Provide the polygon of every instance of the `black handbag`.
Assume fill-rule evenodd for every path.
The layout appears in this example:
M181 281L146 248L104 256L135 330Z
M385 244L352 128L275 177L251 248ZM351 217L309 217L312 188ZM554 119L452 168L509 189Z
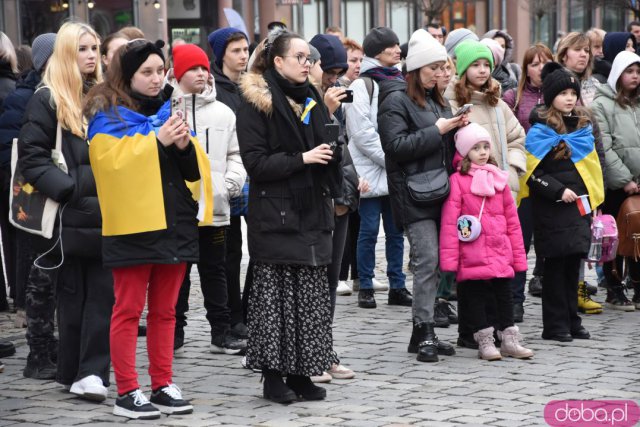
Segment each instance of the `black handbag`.
M421 206L432 206L440 204L444 202L450 193L449 176L446 167L442 166L439 168L410 175L405 175L406 186L409 194L414 204Z

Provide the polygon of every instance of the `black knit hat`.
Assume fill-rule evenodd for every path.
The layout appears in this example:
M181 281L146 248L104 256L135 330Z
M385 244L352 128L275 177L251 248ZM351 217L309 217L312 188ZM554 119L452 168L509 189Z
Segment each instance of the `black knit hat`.
M545 104L548 108L552 104L554 99L558 94L566 89L571 88L575 90L579 100L581 93L581 84L579 79L575 74L556 62L550 62L545 64L541 72L542 84L542 90Z
M400 44L398 37L394 31L387 27L377 27L372 29L371 29L364 39L363 44L363 49L366 56L373 58L387 48L395 46Z
M161 48L166 44L162 40L158 40L154 43L144 39L136 39L127 43L121 58L121 64L124 81L129 82L138 69L147 59L152 54L158 54L164 63L165 59Z

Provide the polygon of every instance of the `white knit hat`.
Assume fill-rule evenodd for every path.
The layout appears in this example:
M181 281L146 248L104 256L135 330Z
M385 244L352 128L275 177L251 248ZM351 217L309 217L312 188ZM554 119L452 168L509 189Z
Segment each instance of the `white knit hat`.
M408 52L406 60L406 66L407 72L410 72L430 64L441 61L447 61L447 51L433 36L423 29L419 29L413 33L408 44Z

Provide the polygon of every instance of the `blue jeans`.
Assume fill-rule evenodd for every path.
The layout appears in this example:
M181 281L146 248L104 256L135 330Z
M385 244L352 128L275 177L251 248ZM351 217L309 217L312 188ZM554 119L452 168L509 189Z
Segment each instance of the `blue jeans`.
M400 289L405 287L406 276L402 271L404 244L403 234L396 226L393 221L389 197L364 198L360 200L359 212L361 220L357 246L357 264L360 283L360 289L373 289L372 280L374 276L375 260L375 250L380 224L380 216L382 216L385 235L385 249L387 264L387 275L391 289Z

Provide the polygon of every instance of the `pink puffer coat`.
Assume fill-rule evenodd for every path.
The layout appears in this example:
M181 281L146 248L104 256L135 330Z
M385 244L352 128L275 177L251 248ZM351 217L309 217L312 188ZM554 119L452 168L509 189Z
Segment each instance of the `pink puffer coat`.
M508 186L491 197L486 198L481 220L482 232L474 242L462 242L458 239L457 220L460 215L479 215L483 197L472 194L470 189L473 176L456 173L450 177L451 191L443 207L440 236L440 269L445 272L457 272L456 281L475 280L483 280L495 278L512 278L516 272L527 270L527 263L520 224L515 203Z

